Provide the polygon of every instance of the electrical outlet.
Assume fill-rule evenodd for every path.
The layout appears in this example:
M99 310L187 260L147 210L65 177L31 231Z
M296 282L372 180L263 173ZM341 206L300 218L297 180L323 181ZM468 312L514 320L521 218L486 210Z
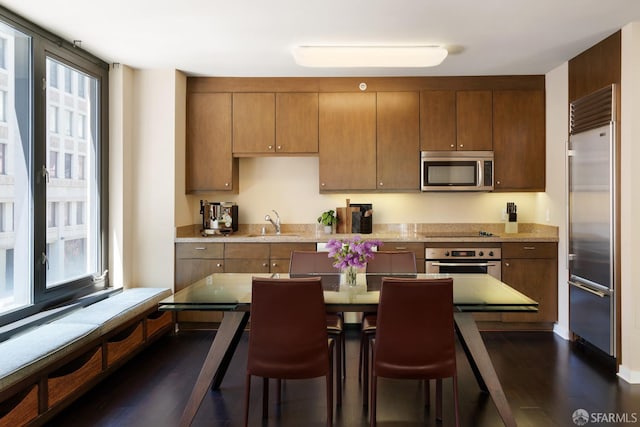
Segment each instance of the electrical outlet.
M501 211L501 219L502 221L506 221L507 219L506 207L505 209L504 207Z

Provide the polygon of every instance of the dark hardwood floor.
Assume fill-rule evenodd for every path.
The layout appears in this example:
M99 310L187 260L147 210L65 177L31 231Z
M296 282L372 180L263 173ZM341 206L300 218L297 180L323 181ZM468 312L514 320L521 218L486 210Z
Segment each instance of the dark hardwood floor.
M526 427L575 426L571 416L576 409L584 409L590 413L610 413L640 423L640 385L630 385L619 379L612 370L583 348L569 343L549 332L484 332L483 337L519 426ZM61 413L48 424L52 426L119 426L152 427L176 426L214 335L212 331L182 331L178 335L164 337L140 354ZM444 421L440 423L435 421L435 409L427 410L423 405L423 388L418 381L381 380L379 384L378 425L382 427L449 426L454 425L451 381L444 381ZM321 379L289 381L285 383L282 404L279 409L272 403L268 420L261 422L261 387L258 379L253 380L250 425L294 427L325 426L324 385ZM223 427L243 425L244 388L247 334L245 334L220 390L205 397L193 425ZM461 426L477 427L502 425L491 399L479 390L464 354L458 350L458 361ZM334 414L334 426L368 426L368 416L362 405L362 395L357 376L358 348L358 331L349 330L347 336L347 379L344 389L343 405ZM616 422L589 423L588 425L634 425L620 420ZM436 387L432 387L432 401Z

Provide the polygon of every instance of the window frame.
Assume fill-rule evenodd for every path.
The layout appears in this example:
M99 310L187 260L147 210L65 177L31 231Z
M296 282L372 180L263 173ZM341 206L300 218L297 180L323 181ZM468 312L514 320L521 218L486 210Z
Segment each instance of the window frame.
M100 255L97 274L108 268L108 227L109 191L108 187L109 117L109 64L58 36L47 31L0 5L0 21L31 37L31 127L31 165L29 183L33 196L33 216L31 224L33 230L32 263L32 284L33 299L32 304L20 309L0 314L0 326L7 324L36 313L42 310L109 287L108 275L97 282L91 274L52 288L46 288L46 265L40 256L47 253L46 240L47 219L46 190L46 178L42 173L43 167L48 169L46 146L46 139L49 123L47 123L47 104L41 83L49 78L46 67L46 58L49 57L89 75L97 80L99 89L98 94L99 123L91 123L98 143L96 176L100 200L97 208L98 218ZM57 88L61 84L58 71Z

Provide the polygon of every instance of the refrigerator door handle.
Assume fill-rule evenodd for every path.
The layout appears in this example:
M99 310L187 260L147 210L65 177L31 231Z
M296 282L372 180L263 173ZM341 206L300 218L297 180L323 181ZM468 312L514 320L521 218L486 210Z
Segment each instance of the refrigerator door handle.
M580 289L595 295L601 298L603 298L608 295L604 292L596 290L572 281L568 281L568 285L574 286Z

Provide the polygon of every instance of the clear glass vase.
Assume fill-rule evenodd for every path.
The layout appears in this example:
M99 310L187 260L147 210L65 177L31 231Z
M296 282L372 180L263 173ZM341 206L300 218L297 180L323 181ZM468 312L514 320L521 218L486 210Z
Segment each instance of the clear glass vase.
M348 286L353 287L357 286L356 285L357 272L358 272L357 268L352 266L350 266L343 269L343 271L345 275L345 282Z

